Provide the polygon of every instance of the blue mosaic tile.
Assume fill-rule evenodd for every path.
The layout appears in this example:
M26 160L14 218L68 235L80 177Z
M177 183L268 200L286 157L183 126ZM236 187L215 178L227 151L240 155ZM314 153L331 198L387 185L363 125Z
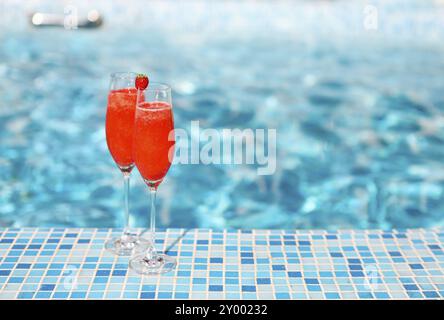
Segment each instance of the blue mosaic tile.
M156 276L139 276L127 268L128 258L113 256L103 249L104 242L113 235L118 235L121 231L117 229L16 228L12 229L0 229L0 299L14 297L18 299L308 299L442 299L444 295L444 232L440 229L421 229L384 232L377 230L359 230L328 232L321 230L308 231L290 230L188 230L183 237L184 229L169 229L159 233L156 245L164 249L174 243L168 254L178 257L178 269L168 274Z

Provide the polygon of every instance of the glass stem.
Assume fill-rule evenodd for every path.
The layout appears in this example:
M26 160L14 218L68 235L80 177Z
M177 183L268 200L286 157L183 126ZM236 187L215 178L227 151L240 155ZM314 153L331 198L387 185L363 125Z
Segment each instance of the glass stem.
M150 237L151 243L149 248L148 249L146 258L149 260L154 259L152 258L156 255L155 242L155 238L156 216L156 195L157 191L155 187L150 187L150 200L151 204L150 215Z
M131 234L130 232L129 221L129 199L130 179L130 174L128 173L124 173L124 204L125 222L123 235L123 239L125 240L129 238Z

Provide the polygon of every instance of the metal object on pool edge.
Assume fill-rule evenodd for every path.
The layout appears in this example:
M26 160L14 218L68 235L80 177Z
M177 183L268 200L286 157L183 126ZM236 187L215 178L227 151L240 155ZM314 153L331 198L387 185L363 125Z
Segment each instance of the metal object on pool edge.
M103 19L100 13L96 10L90 10L85 18L77 18L76 14L71 16L62 14L54 14L38 12L35 12L30 15L30 22L32 26L37 27L61 27L67 29L71 29L84 28L89 29L96 28L100 27L103 23Z

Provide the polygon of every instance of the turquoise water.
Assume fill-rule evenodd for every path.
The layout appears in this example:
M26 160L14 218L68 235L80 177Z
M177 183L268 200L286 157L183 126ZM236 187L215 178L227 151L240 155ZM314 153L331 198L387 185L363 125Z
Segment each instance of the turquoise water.
M443 25L444 7L437 2L411 1L374 2L379 14L378 29L365 29L365 2L247 2L234 3L207 2L150 4L115 2L111 5L99 0L96 5L105 17L103 28L94 30L34 29L27 24L25 13L35 7L61 13L64 9L52 3L34 2L24 6L12 1L4 5L10 14L1 22L0 39L0 226L121 226L122 179L107 150L104 129L108 76L111 72L125 70L148 72L152 80L171 83L176 127L189 129L190 121L199 120L205 128L276 128L278 137L276 174L258 177L255 166L193 165L174 165L159 191L159 225L178 227L252 228L315 228L424 227L443 224L444 160L444 64ZM136 226L147 225L148 193L136 171L133 177L131 199L132 223ZM86 4L81 2L79 13L86 11Z

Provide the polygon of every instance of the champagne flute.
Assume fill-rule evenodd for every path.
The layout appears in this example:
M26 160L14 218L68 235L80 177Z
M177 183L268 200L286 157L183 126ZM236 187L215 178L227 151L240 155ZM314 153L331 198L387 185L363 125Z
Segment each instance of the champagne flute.
M123 174L124 186L124 203L125 225L123 234L119 237L108 240L105 244L105 248L109 251L120 256L129 256L137 249L143 250L148 245L147 241L130 232L129 223L129 193L130 177L134 164L132 153L134 122L134 118L137 99L137 90L134 86L135 79L138 74L130 72L118 72L111 74L110 87L106 116L106 138L108 147L111 154L118 167Z
M169 169L174 155L174 148L175 144L174 133L174 124L172 106L171 88L167 85L158 83L151 83L147 89L138 91L138 99L136 108L134 134L133 153L135 164L149 189L151 202L150 223L150 245L145 253L135 256L130 262L130 267L137 272L143 274L156 274L168 272L174 269L176 265L176 259L165 254L157 252L155 248L156 194L158 187L163 180Z

